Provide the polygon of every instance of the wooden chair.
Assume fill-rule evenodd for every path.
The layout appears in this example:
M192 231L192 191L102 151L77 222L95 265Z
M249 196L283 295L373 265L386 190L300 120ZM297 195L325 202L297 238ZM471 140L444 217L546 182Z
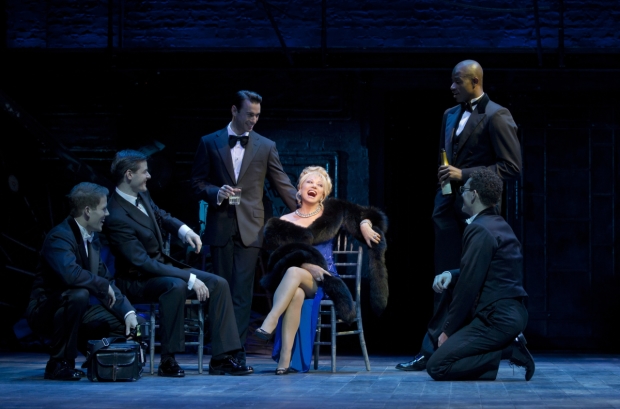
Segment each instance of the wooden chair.
M337 318L333 300L322 300L320 304L319 315L317 325L316 336L314 344L314 370L318 369L319 351L321 345L331 345L331 368L332 372L336 372L336 340L338 336L353 335L358 335L367 371L370 371L370 364L367 352L362 323L361 308L360 302L361 298L361 279L363 248L358 245L354 245L353 241L348 241L348 237L344 234L340 234L337 238L333 254L335 264L342 279L346 282L349 281L354 282L354 288L352 294L354 299L356 314L356 319L352 325L356 329L339 331L337 325L344 322L341 319ZM330 328L330 337L329 341L321 341L322 328ZM322 315L330 315L329 323L322 323ZM350 270L354 270L355 274L350 274Z

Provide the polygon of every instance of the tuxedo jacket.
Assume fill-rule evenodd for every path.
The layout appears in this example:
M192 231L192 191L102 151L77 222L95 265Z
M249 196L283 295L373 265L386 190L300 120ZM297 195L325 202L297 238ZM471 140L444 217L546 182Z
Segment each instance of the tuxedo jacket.
M487 167L494 171L504 180L515 178L519 175L522 162L520 145L517 134L517 127L509 111L505 108L491 101L486 93L478 103L476 108L472 113L459 137L458 150L452 153L452 141L455 136L461 116L462 104L446 110L443 116L440 141L440 150L445 149L447 153L449 164L461 169L463 175L462 184L466 181L472 172L483 167Z
M460 269L450 271L452 278L450 285L452 296L443 325L439 326L449 337L465 325L475 316L500 299L528 297L523 287L523 261L520 243L508 223L492 208L488 208L478 214L471 224L466 227L463 237L463 248Z
M187 282L190 277L190 272L185 270L188 266L168 256L163 253L164 243L162 233L177 234L183 223L155 205L148 191L138 194L149 216L143 213L140 209L123 198L115 191L108 202L109 215L106 219L104 229L115 258L116 275L121 279L132 280L167 276L180 278Z
M91 244L90 254L87 256L82 236L76 221L72 217L68 217L49 232L46 237L42 248L40 260L31 295L31 299L59 297L65 290L82 288L88 290L90 295L96 297L107 309L108 303L108 285L115 291L116 302L110 310L114 314L122 321L128 312L134 310L130 303L112 282L113 277L100 257L100 243L96 233Z
M283 171L275 143L253 131L249 132L249 140L246 146L238 180L236 182L230 148L228 144L228 132L225 128L201 138L196 154L192 172L192 186L197 197L208 203L207 220L203 240L207 245L224 246L232 235L236 216L241 240L244 245L250 247L261 247L262 243L264 220L263 192L265 177L269 180L271 186L275 188L291 212L296 209L295 190L287 174ZM230 206L225 199L219 207L217 203L217 195L222 184L242 188L241 205Z

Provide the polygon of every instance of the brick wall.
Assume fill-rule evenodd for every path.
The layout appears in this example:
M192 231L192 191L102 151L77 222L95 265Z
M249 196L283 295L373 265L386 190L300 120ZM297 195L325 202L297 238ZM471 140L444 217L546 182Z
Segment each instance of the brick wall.
M326 16L327 30L327 46L331 48L466 48L535 49L536 37L533 3L515 0L485 1L456 0L452 1L424 0L417 1L344 0L327 2ZM111 13L115 46L119 45L119 33L122 32L122 46L129 48L279 48L280 44L266 10L270 12L288 48L319 48L321 44L322 3L315 0L250 0L218 1L150 0L138 1L113 0ZM12 48L105 48L108 43L108 2L90 0L57 0L50 2L39 0L7 0L7 47ZM620 12L614 0L570 1L564 3L565 47L571 49L617 49L620 38ZM559 1L539 0L542 47L553 50L558 47Z

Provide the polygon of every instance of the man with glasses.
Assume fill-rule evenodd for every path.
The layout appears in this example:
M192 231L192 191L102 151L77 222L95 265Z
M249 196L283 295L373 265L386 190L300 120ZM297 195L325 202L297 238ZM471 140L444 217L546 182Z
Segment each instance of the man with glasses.
M534 374L535 364L525 345L525 339L522 333L527 324L528 314L523 302L527 295L523 287L523 270L521 246L513 231L495 208L502 195L502 180L493 171L484 168L475 171L459 191L462 198L462 211L469 216L463 238L463 251L459 268L436 275L432 289L441 296L439 307L428 326L420 354L427 357L426 368L430 376L437 380L495 380L501 359L509 359L512 364L526 369L525 378L528 382ZM396 365L398 369L408 371L423 370L415 362Z
M462 203L461 196L456 193L475 170L488 167L504 181L518 177L521 167L521 151L517 133L517 127L509 110L490 100L488 95L483 90L483 71L481 65L472 60L465 60L456 65L452 72L452 83L450 89L458 105L446 110L443 116L440 141L440 149L445 149L449 164L438 168L438 184L432 217L435 229L435 274L458 267L461 255L461 240L467 216L461 211ZM443 195L441 185L447 183L452 185L452 194ZM435 308L439 299L435 298Z
M517 127L509 111L505 108L493 102L483 90L483 69L476 61L466 60L457 64L452 72L452 84L450 89L458 105L448 109L444 112L441 130L440 149L445 149L449 164L438 167L438 183L432 216L435 230L435 275L458 267L461 259L461 240L468 216L462 211L463 202L459 190L475 170L486 168L497 174L503 181L518 177L521 166L521 155L520 144L517 137ZM428 356L419 353L411 362L398 365L398 369L412 371L420 371L425 369ZM443 195L442 185L446 183L450 183L452 194ZM436 294L434 305L434 314L440 309L441 298ZM499 201L496 207L500 209Z

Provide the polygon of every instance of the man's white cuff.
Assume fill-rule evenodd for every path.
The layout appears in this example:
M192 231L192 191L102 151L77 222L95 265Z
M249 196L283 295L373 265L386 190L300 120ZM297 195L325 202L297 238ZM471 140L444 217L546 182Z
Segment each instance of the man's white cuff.
M190 277L188 281L188 290L192 290L194 284L196 279L196 275L192 273L190 273Z

